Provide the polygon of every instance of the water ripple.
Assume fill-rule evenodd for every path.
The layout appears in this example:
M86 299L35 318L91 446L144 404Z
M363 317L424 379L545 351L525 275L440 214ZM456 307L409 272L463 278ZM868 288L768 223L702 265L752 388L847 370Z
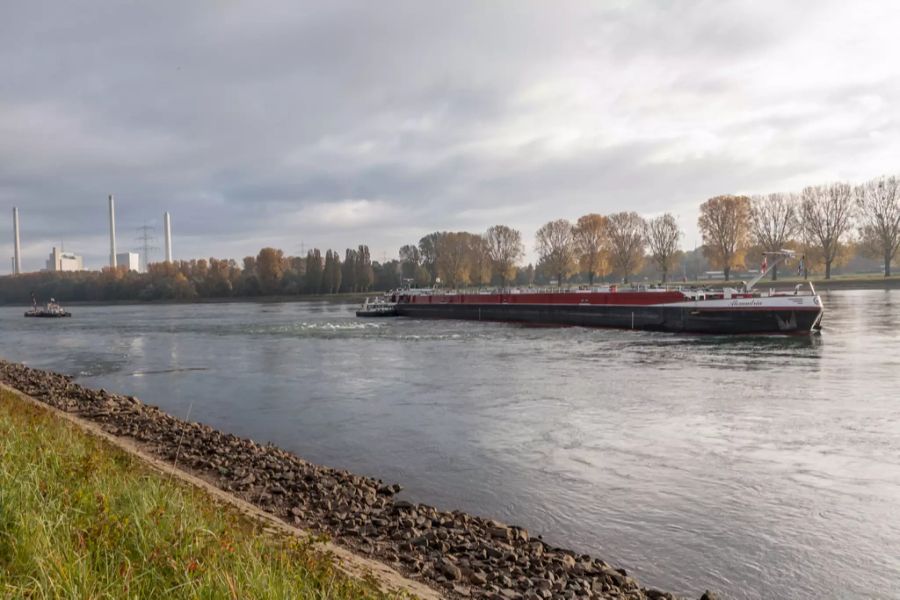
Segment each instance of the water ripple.
M14 308L0 308L0 352L7 358L75 374L85 383L133 394L180 416L185 414L235 433L280 444L312 460L403 483L410 497L446 508L459 508L521 524L553 543L593 553L632 571L646 584L696 597L706 588L718 589L730 598L900 598L900 518L900 404L896 399L900 379L899 292L829 292L824 333L806 338L698 336L576 328L531 328L509 324L401 319L357 320L350 305L315 303L79 307L65 323L34 324Z

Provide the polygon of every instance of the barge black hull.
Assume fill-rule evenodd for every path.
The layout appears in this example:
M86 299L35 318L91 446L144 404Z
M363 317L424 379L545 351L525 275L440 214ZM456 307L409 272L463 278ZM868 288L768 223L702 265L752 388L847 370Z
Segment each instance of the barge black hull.
M603 306L555 305L447 303L436 304L398 303L396 309L397 315L418 318L434 318L510 322L540 325L560 325L692 333L721 334L808 334L818 327L822 314L822 309L776 309L706 308L659 306Z

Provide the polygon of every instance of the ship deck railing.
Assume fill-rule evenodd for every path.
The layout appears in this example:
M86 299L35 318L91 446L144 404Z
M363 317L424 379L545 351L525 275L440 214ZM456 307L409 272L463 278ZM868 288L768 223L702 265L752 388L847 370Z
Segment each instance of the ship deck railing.
M808 296L817 294L810 281L807 288L801 289L802 284L798 284L793 291L786 290L782 291L771 288L765 292L755 291L746 291L739 281L737 287L725 286L716 288L692 286L677 284L620 284L564 286L483 287L444 288L440 287L400 289L387 294L414 296L491 295L544 294L571 293L613 293L626 292L661 293L677 291L688 297L722 295L741 296L748 295L771 296L791 295Z
M573 286L538 286L516 287L502 287L424 288L394 290L393 294L410 296L427 295L495 295L540 294L575 293L607 293L630 292L661 292L682 291L689 288L677 285L615 284L601 285L589 286L585 285Z

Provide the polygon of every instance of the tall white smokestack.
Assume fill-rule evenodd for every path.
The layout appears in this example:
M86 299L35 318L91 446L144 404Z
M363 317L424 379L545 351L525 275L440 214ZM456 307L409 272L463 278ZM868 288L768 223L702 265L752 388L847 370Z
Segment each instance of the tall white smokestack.
M18 207L13 207L13 222L14 244L14 255L13 274L17 275L21 273L21 252L20 243L19 220Z
M109 194L109 218L110 240L110 267L115 268L117 267L116 250L115 215L115 207L113 195Z
M172 262L171 228L170 212L164 212L164 227L165 249L165 262Z

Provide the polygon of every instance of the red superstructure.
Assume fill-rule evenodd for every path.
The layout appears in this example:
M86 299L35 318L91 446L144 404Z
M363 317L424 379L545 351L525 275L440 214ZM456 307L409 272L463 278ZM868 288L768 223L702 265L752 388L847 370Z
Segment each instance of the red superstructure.
M415 304L461 304L500 305L508 304L519 305L604 305L646 306L686 301L686 296L680 291L661 291L657 292L639 291L617 291L613 288L609 291L555 292L468 293L447 294L437 293L427 295L417 294L404 295L402 292L393 296L395 302Z

